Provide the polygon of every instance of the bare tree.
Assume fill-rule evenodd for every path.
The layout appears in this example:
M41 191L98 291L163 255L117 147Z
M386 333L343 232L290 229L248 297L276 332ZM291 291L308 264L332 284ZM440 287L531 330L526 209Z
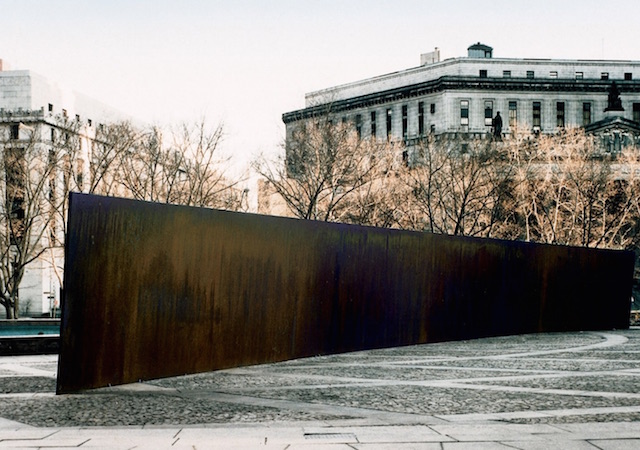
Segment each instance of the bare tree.
M70 120L65 116L49 118L27 116L29 125L11 122L0 139L0 193L3 203L0 209L0 302L5 308L7 318L17 318L19 311L19 288L28 265L38 259L48 262L62 288L66 221L70 191L129 197L160 202L238 210L247 207L246 191L238 188L241 179L227 177L228 159L220 155L222 125L210 130L204 121L195 125L183 125L178 132L169 133L171 140L164 140L162 131L155 127L140 130L126 122L92 127L78 120Z
M614 180L610 185L611 193L609 202L606 206L609 218L608 225L602 225L602 241L596 245L608 248L622 248L640 250L640 150L636 147L627 147L611 162L611 172Z
M323 116L314 123L301 124L292 134L285 146L285 155L272 161L260 156L252 165L257 173L263 176L284 201L293 215L300 218L327 221L335 221L384 226L390 226L393 222L393 209L384 200L393 179L393 173L398 152L393 144L373 139L361 139L348 123L333 124L329 116Z
M123 195L120 176L123 162L125 158L136 146L138 141L141 137L141 132L128 121L109 124L101 124L96 129L95 139L90 144L89 179L86 185L86 192L103 195Z
M187 205L202 207L211 207L232 210L240 210L246 207L246 192L238 187L244 176L231 177L229 168L230 158L221 154L220 148L224 133L222 123L214 128L209 128L204 120L193 124L182 124L178 130L173 133L172 154L181 156L174 156L172 166L178 169L181 175L179 203Z
M51 175L58 162L46 146L41 145L41 127L37 125L30 126L19 123L11 126L9 133L2 137L2 150L0 154L0 163L2 178L0 182L0 196L2 203L0 210L0 304L5 307L7 319L17 318L20 310L19 299L19 287L24 275L26 266L43 255L48 247L49 224L53 215L47 200Z
M507 203L511 195L511 186L513 175L512 167L505 163L506 156L502 147L492 141L475 139L467 141L455 138L427 139L418 146L419 155L418 164L414 167L408 168L404 177L411 192L405 216L411 228L446 234L492 237L499 233L499 226L509 220Z
M109 124L102 124L94 128L77 120L71 120L63 115L52 119L47 125L51 132L50 137L41 136L39 145L48 147L50 168L46 201L50 217L46 225L47 231L44 235L47 241L46 249L40 257L47 261L53 272L60 287L64 288L64 249L67 233L67 217L69 206L69 192L82 192L106 195L127 195L121 184L123 154L131 150L138 138L138 131L128 122Z
M59 117L52 129L50 142L45 143L49 149L50 164L54 165L50 173L48 202L52 217L50 224L51 248L63 247L66 234L66 221L70 192L83 192L104 195L125 195L121 182L123 156L134 147L138 139L138 132L128 121L109 125L101 125L94 130L81 122Z
M528 145L513 149L512 153L518 179L517 187L518 207L525 231L523 236L527 240L549 243L595 247L624 248L630 244L631 234L637 220L635 210L638 200L636 163L629 152L622 155L606 155L596 144L593 138L579 129L572 129L556 135L538 137L528 141Z
M169 171L167 153L162 147L162 132L156 126L138 134L131 147L123 153L122 158L121 171L119 175L119 181L125 191L125 196L140 200L170 203L170 197L166 193L172 193L172 187L165 184L165 171ZM177 170L174 170L174 180L177 175Z
M167 140L163 131L155 127L138 134L132 145L122 155L119 181L127 196L140 200L205 207L211 207L235 210L241 209L246 201L245 192L237 188L242 179L229 176L228 158L221 156L220 144L223 136L222 124L210 130L204 120L194 125L184 124L176 131L171 131Z

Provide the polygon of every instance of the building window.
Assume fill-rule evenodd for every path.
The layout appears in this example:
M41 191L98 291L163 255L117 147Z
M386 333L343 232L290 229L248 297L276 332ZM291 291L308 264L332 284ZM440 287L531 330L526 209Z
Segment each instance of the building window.
M376 113L377 112L373 111L370 113L371 125L371 136L374 137L375 137L377 132L376 119Z
M591 103L587 102L584 102L582 106L582 122L583 126L586 126L590 124L592 120L591 117Z
M388 140L391 137L392 131L392 109L387 109L386 112L386 134Z
M20 124L18 123L14 123L10 125L10 138L11 140L15 140L19 139L19 132Z
M517 120L517 102L515 101L509 101L509 127L512 128L516 126Z
M541 126L541 102L533 102L532 107L532 123L534 130L540 130Z
M77 185L80 190L82 190L83 186L84 161L82 159L78 159L76 163L77 164L76 181Z
M506 78L511 78L511 71L509 70L503 70L503 77Z
M464 126L468 126L469 124L469 101L467 100L461 100L460 105L460 124Z
M627 81L631 81L633 79L632 74L633 73L625 73L624 76L624 80Z
M565 127L565 103L563 102L557 102L556 105L557 127L561 127L559 128Z
M408 134L408 106L406 105L402 105L402 135L404 139L406 139Z
M435 114L436 110L436 105L435 103L431 103L430 106L430 112L431 114Z
M436 131L436 126L435 124L431 124L430 129L430 131L433 135Z
M87 123L90 128L92 125L92 119L87 119Z
M480 78L487 78L488 74L487 75L487 70L480 70L479 73Z
M556 71L550 71L550 78L557 79L558 77L558 72Z
M527 71L526 73L526 77L529 79L533 79L535 76L535 75L534 71Z
M418 134L422 136L424 133L424 102L419 102L418 105Z
M608 80L609 78L609 73L607 72L602 72L601 75L601 80Z
M580 71L577 71L575 74L575 79L578 80L582 80L584 77L584 73Z
M49 187L49 200L52 205L56 204L57 200L57 185L56 181L55 176L51 176L48 183ZM56 216L54 210L51 210L49 214L50 218L50 236L53 242L57 241L56 240L57 230L57 225ZM56 163L56 152L54 148L50 148L49 153L48 162L50 167L53 167ZM53 128L50 130L53 132Z
M355 118L355 122L356 132L359 140L362 136L362 116L359 114L357 114Z
M55 128L52 127L51 130L51 142L55 142L56 140L56 132Z
M25 218L24 199L21 197L11 198L11 207L10 218L13 219L22 220ZM11 242L17 244L18 240ZM23 233L18 233L21 234Z
M27 172L27 162L25 158L25 149L14 146L9 146L4 149L4 157L3 166L5 178L4 181L6 189L4 201L5 211L9 213L5 219L11 219L5 226L9 225L8 234L10 244L19 244L24 236L25 226L23 221L25 217L24 201Z
M492 126L493 114L493 101L487 100L484 103L484 108L485 126Z
M53 112L53 104L49 103L48 106L48 112Z
M633 103L632 112L633 110L633 121L640 123L640 103Z

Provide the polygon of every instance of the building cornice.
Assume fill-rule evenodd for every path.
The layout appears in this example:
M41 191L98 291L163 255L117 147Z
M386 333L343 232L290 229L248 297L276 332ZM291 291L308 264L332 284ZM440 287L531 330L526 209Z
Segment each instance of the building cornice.
M324 103L298 110L285 113L281 117L285 124L322 115L332 114L384 104L389 104L400 100L423 96L438 92L451 91L457 91L526 92L560 92L569 93L576 92L606 94L611 86L612 80L539 79L519 78L484 78L464 76L444 76L437 79L410 85L358 96L347 99ZM640 93L640 80L627 81L615 80L622 94L629 93Z
M519 70L523 71L530 70L536 71L542 69L554 70L587 71L595 68L598 73L623 69L637 71L640 67L640 61L630 60L597 60L530 58L492 58L454 57L430 64L422 65L376 76L315 91L306 94L307 105L315 99L329 98L346 90L357 89L364 89L373 92L380 91L375 86L394 85L398 87L413 84L417 78L434 80L442 76L470 76L464 73L465 67L473 66L476 71L478 66L492 70L501 69ZM600 79L589 77L585 72L585 79Z
M640 126L638 123L621 116L614 116L612 117L608 117L599 121L590 124L585 127L585 131L592 133L598 133L606 130L615 128L630 131L640 136Z

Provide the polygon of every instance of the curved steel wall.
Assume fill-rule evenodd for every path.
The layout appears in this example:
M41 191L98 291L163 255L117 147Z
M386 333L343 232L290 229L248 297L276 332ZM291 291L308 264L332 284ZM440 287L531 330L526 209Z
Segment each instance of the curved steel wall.
M69 217L57 392L62 393L143 380L317 355L393 346L499 335L549 331L628 328L634 257L633 253L448 236L166 205L72 193Z

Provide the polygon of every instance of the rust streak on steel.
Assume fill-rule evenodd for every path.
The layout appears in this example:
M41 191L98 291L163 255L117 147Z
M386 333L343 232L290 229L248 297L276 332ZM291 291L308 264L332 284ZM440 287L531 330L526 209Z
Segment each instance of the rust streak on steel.
M66 393L109 385L317 355L411 344L535 332L620 328L628 327L633 260L633 253L448 236L174 206L72 193L69 217L57 393Z

